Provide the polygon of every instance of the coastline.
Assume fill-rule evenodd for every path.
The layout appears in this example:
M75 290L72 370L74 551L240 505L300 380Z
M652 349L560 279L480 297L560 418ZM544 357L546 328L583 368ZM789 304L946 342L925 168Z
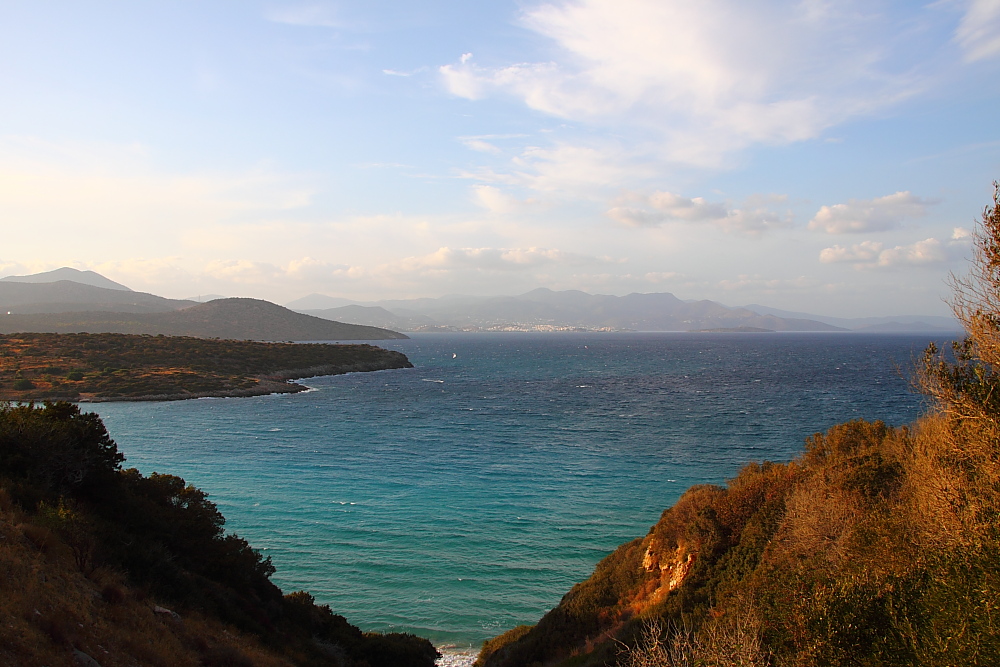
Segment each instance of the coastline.
M171 401L201 398L235 398L303 392L309 388L293 381L304 378L413 367L406 354L366 344L310 345L170 337L133 336L117 334L17 334L0 338L0 401L65 401L76 402Z
M481 650L479 649L461 649L451 645L435 647L442 656L436 662L436 667L472 667Z
M129 402L173 401L206 398L244 398L277 394L292 394L310 391L310 387L294 381L316 377L339 375L357 372L370 372L408 368L413 368L412 364L407 361L407 365L398 365L367 363L359 363L346 366L326 366L283 370L273 374L254 378L259 382L255 387L189 392L179 392L130 396L109 396L81 394L66 396L22 397L3 395L10 392L0 392L0 401L63 401L79 403Z
M242 398L280 394L291 394L311 391L311 387L294 381L309 378L338 375L359 372L372 372L405 368L411 368L413 365L353 364L349 367L329 366L283 370L273 374L256 378L259 384L251 388L179 393L156 394L124 397L92 396L78 396L74 398L53 398L45 400L63 400L82 403L163 401L186 400L204 398Z

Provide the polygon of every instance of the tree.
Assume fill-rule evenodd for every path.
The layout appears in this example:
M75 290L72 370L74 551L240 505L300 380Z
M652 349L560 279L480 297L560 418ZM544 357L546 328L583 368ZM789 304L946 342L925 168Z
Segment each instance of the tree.
M995 369L1000 367L1000 182L994 181L993 205L985 207L982 217L973 234L973 244L970 273L966 276L958 277L953 275L950 282L954 292L951 304L955 315L965 327L974 346L978 358Z
M968 274L963 276L952 275L950 281L953 291L952 310L967 332L967 338L952 344L949 356L932 344L925 351L923 367L918 370L917 381L921 390L935 399L936 409L960 422L1000 429L1000 182L994 182L993 204L986 207L973 233L972 255Z

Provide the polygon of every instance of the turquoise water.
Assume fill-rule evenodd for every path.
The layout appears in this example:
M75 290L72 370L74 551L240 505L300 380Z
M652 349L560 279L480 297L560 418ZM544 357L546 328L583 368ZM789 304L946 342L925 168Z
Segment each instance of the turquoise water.
M515 625L534 622L618 544L643 534L690 484L724 481L750 460L788 460L800 452L805 436L851 418L881 418L894 425L909 422L921 412L921 402L902 375L929 339L918 336L839 334L427 334L385 345L405 352L417 368L304 380L314 391L292 395L154 403L109 403L85 406L100 413L131 467L179 475L209 493L228 519L227 526L271 557L278 570L273 580L287 591L306 589L363 629L409 631L448 645L473 646Z

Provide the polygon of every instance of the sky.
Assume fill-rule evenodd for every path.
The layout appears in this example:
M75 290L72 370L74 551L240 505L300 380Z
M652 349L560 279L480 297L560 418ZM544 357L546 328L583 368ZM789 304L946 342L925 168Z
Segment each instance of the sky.
M653 0L256 2L252 0L142 2L0 1L0 276L33 273L65 266L94 270L134 289L179 298L208 294L257 297L283 304L313 292L364 301L454 294L515 295L540 287L596 293L671 292L680 297L842 316L949 313L947 276L966 272L971 233L1000 174L1000 0L864 1Z

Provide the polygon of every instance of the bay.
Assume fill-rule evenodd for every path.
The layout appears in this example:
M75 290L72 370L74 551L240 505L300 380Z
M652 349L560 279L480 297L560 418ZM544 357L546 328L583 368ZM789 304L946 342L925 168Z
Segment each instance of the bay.
M207 492L227 518L227 526L271 558L278 571L272 579L286 591L305 589L365 630L413 632L449 647L471 647L515 625L534 622L617 545L645 534L661 513L692 484L724 482L749 461L787 461L802 451L804 437L849 419L881 419L895 426L913 421L923 409L923 398L911 392L907 375L928 336L870 334L424 334L378 344L407 353L416 368L307 379L311 392L250 398L143 403L104 403L85 407L100 413L131 467L179 475Z

